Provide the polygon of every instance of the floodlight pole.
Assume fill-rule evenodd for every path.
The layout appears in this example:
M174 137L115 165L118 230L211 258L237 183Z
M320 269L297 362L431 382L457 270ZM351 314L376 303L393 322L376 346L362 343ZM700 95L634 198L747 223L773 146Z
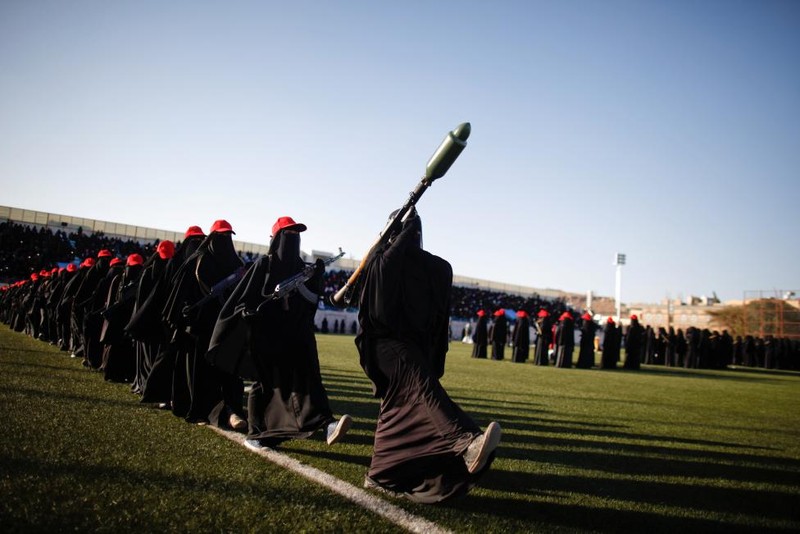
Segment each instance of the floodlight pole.
M616 322L619 324L621 317L621 289L622 267L626 262L626 254L616 253L614 264L616 268L615 301L616 301Z

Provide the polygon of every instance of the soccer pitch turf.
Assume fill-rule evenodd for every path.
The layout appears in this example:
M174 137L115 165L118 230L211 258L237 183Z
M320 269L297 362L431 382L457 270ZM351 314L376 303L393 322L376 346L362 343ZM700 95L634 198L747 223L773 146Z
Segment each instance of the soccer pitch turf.
M407 512L455 532L664 532L799 531L800 523L800 373L747 369L708 371L644 366L641 371L561 369L470 358L470 346L453 342L442 382L450 395L483 427L494 419L503 426L503 439L491 470L468 496L436 506L417 505L400 499L385 498ZM5 425L0 435L0 524L3 532L59 531L384 532L404 529L365 508L251 452L207 428L190 425L164 411L140 404L127 385L107 383L56 348L0 326L0 391ZM359 365L352 336L317 335L321 367L334 412L352 414L355 423L343 443L328 448L321 436L286 443L279 451L291 458L360 488L370 460L378 404Z

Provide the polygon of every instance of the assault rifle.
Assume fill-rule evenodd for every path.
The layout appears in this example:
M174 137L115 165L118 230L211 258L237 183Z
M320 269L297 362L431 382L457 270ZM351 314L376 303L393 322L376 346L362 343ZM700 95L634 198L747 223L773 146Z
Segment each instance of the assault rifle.
M117 310L128 304L131 300L135 299L138 288L139 280L135 280L122 287L119 293L119 298L112 304L99 313L107 320L111 319Z
M278 283L273 292L265 296L265 300L259 304L254 313L259 313L265 304L281 299L291 294L293 291L298 290L302 293L304 289L309 291L302 285L314 276L317 264L313 263L307 265L302 271ZM339 253L335 256L324 260L323 265L326 267L343 257L345 253L339 247ZM251 315L253 312L247 310L243 310L244 315ZM310 298L304 294L303 297Z
M189 316L194 310L203 306L211 300L218 299L222 302L227 289L233 287L244 277L249 265L243 265L231 274L213 286L208 294L192 305L183 308L182 313L184 317Z

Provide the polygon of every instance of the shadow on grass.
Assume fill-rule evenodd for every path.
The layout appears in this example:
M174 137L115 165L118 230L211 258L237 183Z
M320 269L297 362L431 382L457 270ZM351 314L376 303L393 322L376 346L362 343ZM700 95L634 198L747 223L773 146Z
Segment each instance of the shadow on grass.
M336 451L332 449L323 450L311 449L299 449L285 448L278 451L289 453L293 455L319 458L329 460L334 460L350 464L362 466L365 474L371 462L371 457L369 456L348 454ZM346 439L348 444L354 443L372 445L372 439L362 440L360 438L354 441L349 434Z
M668 446L610 443L602 440L512 435L504 438L497 452L499 460L481 482L481 486L498 492L511 491L530 495L536 500L552 500L554 495L563 499L592 499L597 497L614 502L608 506L616 511L585 507L544 503L533 506L525 500L485 500L472 499L451 505L456 508L526 521L537 521L564 526L605 530L650 530L654 524L664 531L684 530L703 531L711 524L716 532L740 529L733 518L745 515L750 529L764 518L773 522L797 522L800 518L795 510L800 492L800 462L792 459L733 452L721 452L707 449L713 447L750 448L742 445L700 440L677 440L616 431L600 432L601 436L638 440L670 441ZM549 466L546 474L527 473L504 470L500 467L505 459L540 463ZM731 517L731 522L672 517L679 515L695 515L698 510ZM625 510L643 506L675 508L669 515ZM551 474L558 466L591 472L587 476ZM577 429L545 427L545 431L575 434ZM608 516L614 526L604 526L603 521L596 522L596 513ZM525 418L518 418L526 430L536 429L536 425ZM670 482L656 481L652 478L669 478ZM706 449L688 448L684 446L700 446ZM617 501L628 502L621 508ZM514 428L513 424L505 423L507 428Z
M668 378L709 379L716 381L720 380L733 381L771 383L779 382L774 378L772 378L768 375L777 376L797 377L797 373L783 372L772 372L768 370L759 370L753 369L749 370L750 373L761 374L765 376L754 379L752 375L746 376L736 376L743 369L691 369L650 366L643 366L639 371L618 369L620 371L628 373L637 373L653 375Z
M594 469L610 464L613 471L621 473L654 474L695 476L705 468L722 470L712 475L737 480L765 482L777 481L795 485L800 483L800 461L791 458L754 454L753 450L778 451L782 449L766 446L754 446L728 442L620 431L621 425L605 425L582 421L567 421L563 423L527 416L507 416L499 419L505 431L498 454L502 458L539 461L545 456L555 463L564 464L557 456L584 460L567 465ZM576 449L596 449L598 453L584 452L573 454L561 452L554 457L541 448L569 451ZM680 473L675 473L675 468L682 459L693 461ZM741 478L741 473L750 473L752 478ZM589 463L585 459L596 455L596 459ZM619 443L619 439L640 443ZM651 461L651 457L662 456L661 460ZM562 433L565 437L552 436ZM713 450L724 448L730 451Z
M750 374L760 374L796 378L800 375L800 371L781 369L767 369L739 366L730 366L725 370L732 372Z
M54 347L50 348L46 346L41 349L22 348L10 346L0 346L0 351L9 351L25 353L36 353L45 355L50 356L55 354ZM69 357L69 352L64 352L65 357Z
M364 418L372 420L376 420L379 412L380 403L370 395L365 395L357 392L353 392L348 389L344 390L335 387L331 387L326 384L326 390L328 394L331 407L335 413L346 413L352 416Z
M322 373L323 379L336 378L340 378L349 380L353 380L363 382L369 382L363 372L340 370L335 370L325 369Z
M372 396L370 388L359 385L344 384L340 382L332 381L323 379L323 383L326 390L330 393L332 392L339 395L343 395L351 397L355 397L372 399L377 403L381 402Z
M217 531L221 532L280 531L292 524L290 518L272 518L267 510L280 509L291 503L295 509L313 509L318 514L325 512L331 517L339 517L346 500L321 489L309 492L307 483L300 481L287 485L280 468L254 462L251 470L223 470L189 465L183 470L172 472L155 465L139 469L126 466L88 465L84 462L55 463L28 458L9 458L3 453L0 457L0 471L13 480L25 480L25 491L13 494L0 493L5 497L0 506L4 532L62 532L66 531L127 532L150 532ZM314 519L296 518L296 523L305 531L319 521ZM265 471L279 477L265 476ZM281 503L280 507L270 503Z
M52 400L59 402L75 401L81 403L88 403L91 405L105 405L129 409L144 410L151 411L155 409L150 405L137 403L126 400L115 400L100 396L78 395L62 392L46 391L30 388L15 387L4 385L2 389L3 394L16 395L25 398L36 398Z
M622 424L616 424L605 422L600 423L589 421L584 421L566 418L558 418L558 412L548 409L537 409L531 412L536 415L517 415L524 412L515 410L513 414L505 413L498 413L498 411L488 411L488 403L472 401L456 400L459 405L474 417L500 421L501 423L516 421L523 423L528 422L532 422L544 424L565 425L571 428L585 428L589 429L596 428L627 428L627 426Z
M619 475L650 477L683 477L699 479L719 479L727 482L736 481L746 484L777 484L796 487L800 481L800 464L793 460L742 454L730 454L699 450L653 448L644 446L622 445L574 440L542 439L537 442L541 446L558 447L558 450L528 449L502 444L498 450L498 458L540 462L552 465ZM581 446L584 450L573 452L564 452L564 447L576 448Z
M85 367L65 366L54 365L40 362L30 361L21 362L19 361L4 361L0 363L0 367L8 366L15 368L36 370L43 369L52 370L60 372L79 373L87 373L91 372Z
M546 419L517 416L503 416L497 418L504 430L513 430L524 433L556 433L597 437L602 438L621 439L662 443L667 442L671 445L663 447L663 451L674 450L673 445L692 445L706 447L721 447L737 449L758 450L781 450L774 447L754 445L745 445L727 442L688 438L677 438L673 436L660 436L648 434L626 432L615 429L627 428L625 425L606 425L580 421L558 421L551 419ZM549 438L536 436L534 442L538 443ZM517 435L509 434L507 442L517 439ZM617 443L605 442L607 446L624 446ZM520 441L528 442L530 441L519 437Z
M503 409L542 411L546 405L540 402L528 402L508 400L480 399L480 401L474 400L475 391L461 388L447 388L448 394L462 406L490 407L502 410Z
M709 511L703 507L704 494L692 492L692 488L669 488L654 485L651 489L660 494L663 490L663 497L653 499L656 504L667 502L670 497L678 493L687 504L686 510L673 510L663 513L647 511L643 505L648 502L647 496L631 495L629 501L633 509L624 510L600 507L595 505L563 504L544 501L533 504L513 499L486 497L477 498L472 497L446 505L450 508L464 514L483 512L491 514L503 520L511 519L528 524L541 524L548 531L567 529L597 532L637 532L660 533L691 532L714 533L749 532L787 532L792 530L790 525L797 526L797 519L792 517L787 508L777 513L770 513L765 519L760 510L754 507L739 512L736 517L722 520L718 517L708 518L697 517ZM775 503L770 503L765 499L758 502L769 504L770 511L775 509ZM784 499L777 504L784 507L792 504ZM750 513L752 517L741 517L745 513ZM581 493L590 488L580 487ZM631 486L630 491L634 492L638 489Z
M121 483L128 484L145 484L150 487L164 489L172 488L182 491L194 491L201 487L205 490L226 492L240 492L243 482L223 475L216 476L205 473L200 475L190 471L177 475L161 471L156 467L149 469L134 470L124 466L91 465L84 462L55 463L51 461L42 461L29 457L10 459L4 453L0 458L0 466L11 475L31 474L46 477L62 477L86 479L92 481L102 480L109 484ZM258 490L257 486L254 482L250 487L245 486L245 490Z
M769 446L752 446L713 440L682 438L624 431L625 424L606 424L583 420L558 421L556 411L530 410L537 415L500 415L482 402L473 401L460 404L476 420L499 420L506 431L498 451L498 460L479 485L491 491L521 493L521 499L500 499L468 496L444 506L473 514L494 516L499 521L540 522L545 525L604 531L651 531L672 532L676 530L726 532L757 529L799 521L794 509L800 493L800 460L755 454L754 450L780 450ZM515 472L502 468L505 459L546 464L549 470L588 471L587 476ZM347 386L339 392L359 396L364 402L342 402L347 409L366 417L376 417L375 399ZM598 508L596 503L583 506L551 503L555 499L608 500L608 509ZM368 467L370 459L342 454L341 460ZM307 456L330 457L328 451L292 451ZM354 444L371 445L371 437L354 435ZM529 403L517 402L515 408L524 414ZM716 514L715 520L699 519L703 514ZM373 425L361 425L366 432L374 431ZM632 441L637 443L619 443L618 440ZM363 409L351 408L363 404Z

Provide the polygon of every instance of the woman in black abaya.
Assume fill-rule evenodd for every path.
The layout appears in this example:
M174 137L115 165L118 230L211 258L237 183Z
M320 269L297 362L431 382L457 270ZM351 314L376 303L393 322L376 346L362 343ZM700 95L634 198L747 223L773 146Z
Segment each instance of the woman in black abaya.
M213 333L207 358L226 372L256 381L248 396L248 432L245 445L250 448L274 447L286 440L308 438L318 430L323 430L329 445L342 439L351 424L348 414L335 421L322 380L314 330L314 318L322 292L323 261L318 260L311 278L285 297L277 300L267 300L278 284L301 272L306 266L300 256L300 232L305 231L307 226L295 222L291 217L280 217L272 228L273 236L268 254L255 262L223 307Z
M375 396L382 399L375 436L373 455L364 486L400 494L415 502L433 503L466 493L490 466L501 435L498 423L490 423L483 435L476 423L449 397L439 381L444 372L445 356L448 349L448 323L452 270L446 261L421 249L421 223L416 214L406 220L401 231L371 257L362 274L358 317L361 330L356 338L361 364L373 384Z

